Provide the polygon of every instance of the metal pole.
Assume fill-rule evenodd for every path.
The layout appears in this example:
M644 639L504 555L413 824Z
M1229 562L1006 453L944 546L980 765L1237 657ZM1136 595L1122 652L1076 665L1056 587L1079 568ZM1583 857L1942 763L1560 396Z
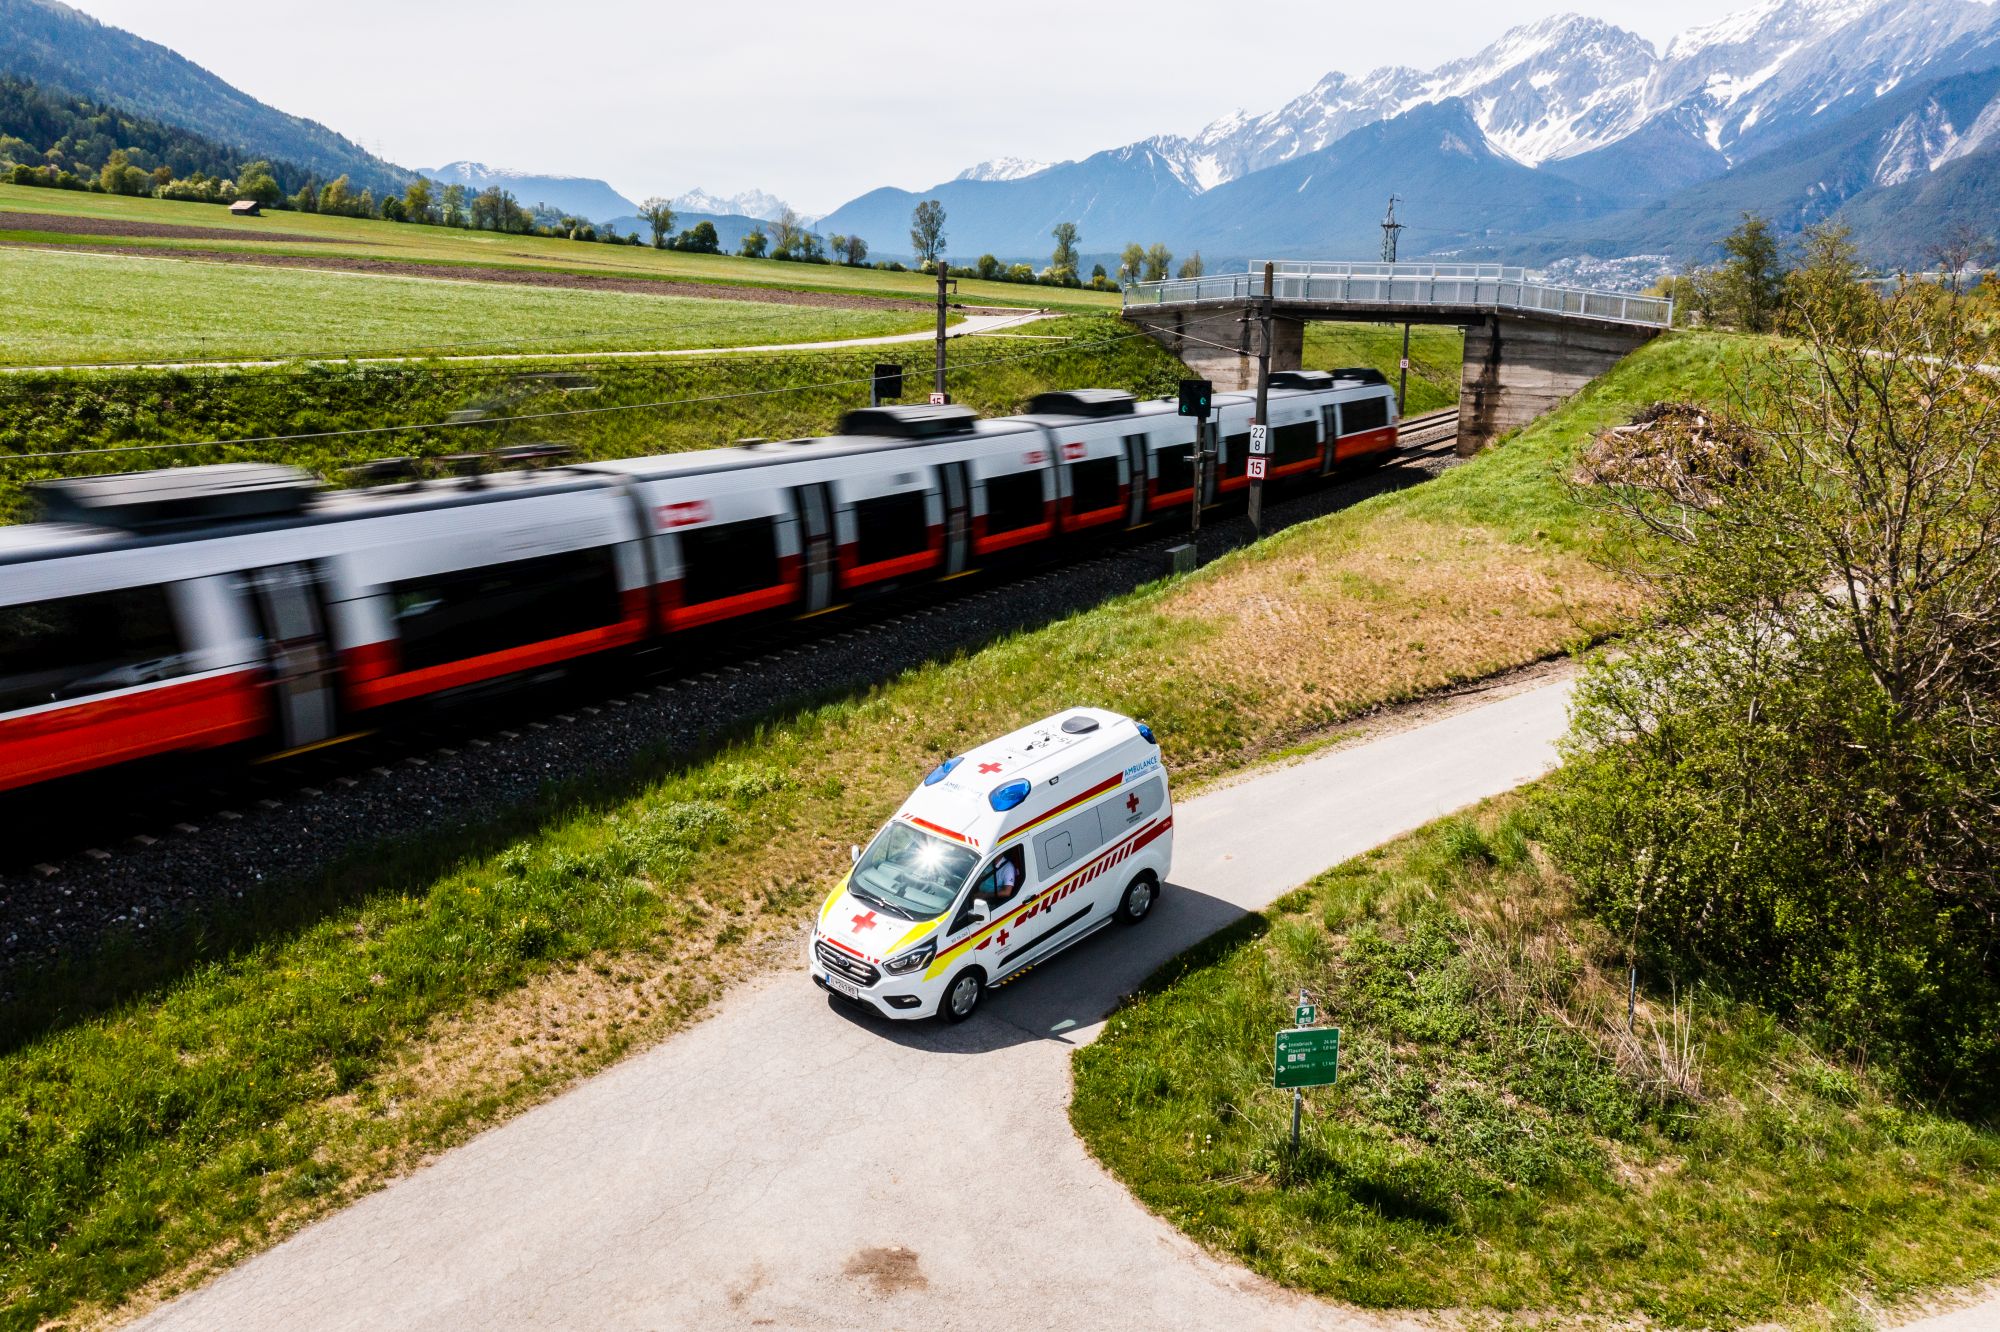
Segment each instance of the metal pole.
M1299 1148L1303 1097L1301 1088L1294 1088L1291 1142L1292 1151L1296 1154Z
M937 291L935 353L935 391L940 394L946 394L946 330L947 308L947 263L940 258L936 263Z
M1403 332L1402 351L1399 367L1399 382L1396 408L1399 415L1407 414L1406 399L1407 378L1409 369L1411 326L1406 321Z
M1196 438L1191 459L1193 466L1193 492L1191 510L1190 542L1195 546L1198 560L1198 541L1202 503L1204 495L1204 461L1206 457L1208 422L1207 418L1198 418Z
M1260 330L1255 418L1255 424L1264 427L1267 451L1270 447L1267 417L1273 319L1274 264L1266 262L1263 271L1263 291L1260 303ZM1252 478L1249 485L1248 516L1254 533L1261 536L1261 522L1263 479ZM1269 452L1262 457L1262 466L1268 467Z

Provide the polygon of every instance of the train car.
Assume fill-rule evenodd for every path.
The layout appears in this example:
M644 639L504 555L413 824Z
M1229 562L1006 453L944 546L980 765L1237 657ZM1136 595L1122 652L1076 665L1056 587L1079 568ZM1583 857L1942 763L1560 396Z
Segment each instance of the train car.
M58 522L0 529L0 791L153 755L251 742L282 750L322 743L388 705L637 642L646 633L646 583L636 515L614 483L588 474L518 472L365 491L321 491L311 475L287 467L227 464L53 483L42 492Z
M166 753L251 744L282 752L329 742L419 699L593 659L641 643L765 616L809 617L899 585L943 578L1182 517L1195 501L1195 423L1168 400L1083 389L1037 396L1025 415L983 421L962 406L869 408L847 414L836 436L591 464L486 473L330 492L295 468L239 463L53 482L39 488L53 521L0 529L0 791ZM1395 394L1375 371L1274 373L1269 398L1273 482L1296 481L1386 457L1395 443ZM1251 396L1218 398L1219 459L1203 472L1203 506L1233 502L1246 487Z

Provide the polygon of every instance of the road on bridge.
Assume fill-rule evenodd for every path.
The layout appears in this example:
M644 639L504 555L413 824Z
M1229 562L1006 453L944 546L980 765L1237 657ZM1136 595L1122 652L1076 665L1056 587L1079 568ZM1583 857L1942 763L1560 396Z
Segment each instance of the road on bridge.
M1429 1323L1352 1311L1284 1291L1203 1251L1144 1209L1087 1155L1068 1124L1070 1051L1093 1037L1115 1002L1170 956L1325 869L1448 812L1546 772L1564 724L1569 684L1560 679L1494 691L1491 701L1228 785L1177 807L1174 881L1144 925L1104 932L990 998L967 1025L891 1024L858 1015L820 995L800 968L764 978L725 998L712 1018L477 1139L151 1316L146 1329L278 1329L735 1328L1415 1328Z

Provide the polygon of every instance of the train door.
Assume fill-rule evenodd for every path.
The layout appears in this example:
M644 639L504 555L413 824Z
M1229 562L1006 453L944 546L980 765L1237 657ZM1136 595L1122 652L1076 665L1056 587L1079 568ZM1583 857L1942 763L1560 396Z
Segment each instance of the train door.
M941 464L939 468L944 506L945 530L945 576L964 573L968 567L970 544L970 486L967 462L959 461Z
M810 612L823 610L832 604L836 551L832 505L829 486L823 482L796 487L795 500L798 515L803 578L803 610Z
M1329 475L1334 471L1336 464L1338 429L1336 405L1331 404L1321 406L1321 412L1324 441L1324 452L1320 475Z
M287 564L252 571L248 579L264 641L280 741L286 749L312 744L333 737L337 725L333 661L325 631L326 615L317 572L306 564Z
M1127 524L1136 527L1145 522L1149 476L1148 472L1149 456L1144 435L1128 435L1123 441L1125 451L1128 488Z

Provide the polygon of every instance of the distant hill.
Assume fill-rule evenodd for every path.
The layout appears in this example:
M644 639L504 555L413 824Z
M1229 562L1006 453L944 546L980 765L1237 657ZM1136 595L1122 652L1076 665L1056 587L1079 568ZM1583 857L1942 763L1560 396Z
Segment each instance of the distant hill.
M415 176L406 169L380 159L331 129L266 105L167 48L99 22L56 0L0 0L0 73L11 73L158 121L190 129L223 143L242 146L244 156L291 161L327 177L349 174L357 189L399 190Z
M60 160L54 164L82 176L95 176L115 151L124 150L143 170L165 165L176 178L187 178L198 172L208 176L235 179L242 165L256 157L245 148L127 112L88 98L47 88L16 75L0 74L0 165L18 157L26 165L38 167L50 162L49 151L57 150ZM271 174L288 195L306 182L307 169L280 160L269 162ZM10 137L29 145L27 150L5 144Z
M458 184L475 191L497 186L512 193L520 204L531 208L538 204L598 223L617 217L635 215L641 205L621 195L604 180L578 176L543 174L505 168L497 168L475 161L456 161L434 169L420 169L419 173L444 185Z

